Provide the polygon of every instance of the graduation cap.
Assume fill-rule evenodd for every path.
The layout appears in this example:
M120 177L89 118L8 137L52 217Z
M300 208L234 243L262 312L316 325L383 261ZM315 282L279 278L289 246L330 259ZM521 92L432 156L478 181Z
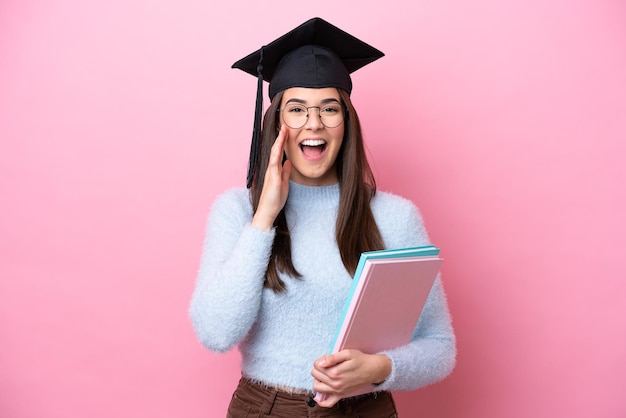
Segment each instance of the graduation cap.
M313 18L256 51L236 62L232 66L256 77L258 81L254 124L247 181L247 188L251 187L258 160L261 130L261 117L263 110L263 80L269 82L269 95L271 100L279 92L292 87L316 88L335 87L351 93L352 88L351 73L385 55L382 52L320 18Z

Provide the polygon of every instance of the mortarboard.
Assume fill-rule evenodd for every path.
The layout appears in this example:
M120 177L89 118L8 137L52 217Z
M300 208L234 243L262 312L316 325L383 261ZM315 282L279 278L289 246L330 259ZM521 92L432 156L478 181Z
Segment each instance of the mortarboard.
M320 18L313 18L233 64L232 68L240 69L256 77L258 81L254 124L247 181L247 188L251 187L257 163L261 131L261 117L263 110L263 80L269 82L269 95L271 100L279 92L292 87L320 88L329 87L341 88L350 94L353 86L349 74L385 55L382 52Z

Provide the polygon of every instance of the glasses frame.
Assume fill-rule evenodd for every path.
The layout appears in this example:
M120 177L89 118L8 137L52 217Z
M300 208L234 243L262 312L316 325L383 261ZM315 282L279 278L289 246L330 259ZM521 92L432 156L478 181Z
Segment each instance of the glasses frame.
M300 129L306 125L309 119L310 114L309 109L316 108L318 109L318 116L323 126L330 129L335 128L341 126L344 122L348 113L346 106L340 103L340 107L342 111L342 117L341 121L337 125L331 126L326 125L323 118L322 113L322 107L325 105L319 106L305 106L302 104L298 105L305 109L306 109L306 116L302 125L298 127L293 127L288 124L285 120L283 113L286 107L277 109L276 111L280 113L282 122L290 128L293 129Z

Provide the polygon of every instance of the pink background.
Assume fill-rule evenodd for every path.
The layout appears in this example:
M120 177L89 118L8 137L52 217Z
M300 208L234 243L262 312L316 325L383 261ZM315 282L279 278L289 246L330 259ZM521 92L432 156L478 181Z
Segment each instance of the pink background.
M316 14L381 48L388 56L354 75L354 100L363 121L368 146L380 188L407 196L421 207L432 238L447 259L443 270L458 339L458 366L449 379L419 391L396 395L401 416L484 418L519 417L614 417L626 415L626 227L626 168L626 5L620 0L413 1L369 2L233 2L138 0L36 2L2 0L0 12L0 416L9 418L44 417L222 417L239 374L237 351L222 356L205 351L196 340L186 315L208 210L217 193L244 182L252 120L255 79L229 67L236 60Z

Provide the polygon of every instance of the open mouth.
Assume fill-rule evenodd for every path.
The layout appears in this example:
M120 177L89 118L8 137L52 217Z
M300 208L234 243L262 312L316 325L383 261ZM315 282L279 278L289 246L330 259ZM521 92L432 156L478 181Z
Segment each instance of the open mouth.
M310 139L302 141L299 146L305 157L315 159L321 157L325 150L327 145L325 140L320 139Z

